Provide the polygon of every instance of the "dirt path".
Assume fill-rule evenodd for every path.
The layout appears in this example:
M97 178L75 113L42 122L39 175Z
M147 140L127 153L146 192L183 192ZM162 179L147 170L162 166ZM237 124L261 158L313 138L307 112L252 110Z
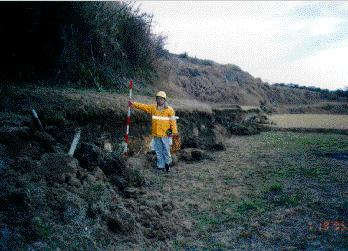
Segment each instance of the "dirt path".
M346 231L338 231L333 228L334 221L347 223L347 199L346 192L347 172L345 159L329 158L324 154L343 152L348 153L348 137L344 135L305 134L277 132L268 132L260 135L245 137L235 136L225 141L226 151L210 153L214 159L191 163L179 162L168 175L149 168L143 170L144 177L151 181L142 199L149 201L167 200L173 203L175 208L174 219L177 224L177 233L173 241L168 242L166 247L173 249L247 249L251 250L284 249L290 250L334 247L339 249L348 244ZM320 230L320 224L326 220L331 220L331 228L327 231ZM334 167L337 172L332 172Z

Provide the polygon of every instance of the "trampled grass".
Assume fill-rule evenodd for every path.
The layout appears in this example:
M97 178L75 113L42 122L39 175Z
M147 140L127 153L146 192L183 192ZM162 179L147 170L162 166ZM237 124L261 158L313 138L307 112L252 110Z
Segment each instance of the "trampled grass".
M347 161L344 157L348 150L348 135L333 134L282 132L266 132L261 134L247 137L235 136L226 141L226 151L214 153L215 160L206 160L191 164L180 162L168 175L154 174L148 169L143 172L153 182L149 189L149 194L159 192L176 206L178 218L178 233L170 247L174 249L201 250L205 249L234 250L246 249L265 250L312 250L343 249L348 246L347 230L338 229L333 223L342 222L347 226L348 210L347 186L348 178ZM324 231L322 226L328 219L332 224ZM343 158L329 157L337 155L329 155L337 152L342 153Z

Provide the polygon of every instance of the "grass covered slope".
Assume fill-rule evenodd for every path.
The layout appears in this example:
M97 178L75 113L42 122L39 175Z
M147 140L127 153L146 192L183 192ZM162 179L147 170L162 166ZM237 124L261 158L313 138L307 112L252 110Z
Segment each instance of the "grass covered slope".
M109 121L115 121L126 117L128 106L128 93L121 94L112 92L105 91L99 92L94 89L55 88L45 87L30 88L17 87L12 87L1 89L0 96L0 106L2 115L8 114L13 117L13 122L15 122L15 117L25 116L30 119L31 110L34 109L50 124L55 123L62 123L66 119L89 122L95 118L103 118ZM168 102L176 111L189 112L204 112L210 114L212 113L212 106L195 100L187 99L180 99L168 93ZM145 96L141 95L141 91L133 91L133 100L144 103L151 104L155 103L155 96ZM7 120L2 120L1 123L5 125ZM140 112L136 112L136 115L140 116Z

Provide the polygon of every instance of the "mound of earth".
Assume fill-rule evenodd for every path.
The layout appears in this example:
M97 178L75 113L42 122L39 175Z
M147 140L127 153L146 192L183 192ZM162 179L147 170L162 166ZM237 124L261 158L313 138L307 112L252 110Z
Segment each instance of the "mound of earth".
M64 147L60 146L50 134L32 130L28 127L2 129L0 136L2 144L2 154L7 161L2 163L0 185L3 202L0 206L2 213L0 217L2 238L0 244L2 250L11 250L21 247L25 249L91 249L95 250L135 248L139 245L151 246L151 243L164 242L176 235L176 227L170 222L173 218L172 213L175 207L168 201L158 199L158 204L150 204L138 197L147 183L137 170L129 166L124 158L107 152L92 143L81 143L74 158L64 153Z

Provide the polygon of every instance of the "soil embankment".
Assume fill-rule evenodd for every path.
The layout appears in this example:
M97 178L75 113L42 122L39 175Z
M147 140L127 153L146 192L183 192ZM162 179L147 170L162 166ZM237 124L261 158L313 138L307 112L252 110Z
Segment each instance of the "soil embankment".
M93 142L102 147L105 142L111 143L115 151L123 141L127 105L127 95L104 93L89 91L49 89L40 89L34 90L13 88L8 90L3 90L1 94L1 126L7 127L34 126L31 117L31 110L35 109L45 127L45 131L49 133L66 149L70 144L74 133L74 129L81 128L83 133L82 141ZM259 109L242 110L238 105L231 108L213 108L206 104L190 100L179 99L174 101L169 100L170 104L176 111L180 133L182 139L183 147L191 147L208 148L217 143L221 143L220 127L225 128L227 134L230 133L244 135L258 133L261 129L263 123L267 123L267 119ZM144 138L150 136L151 117L144 113L134 109L131 120L131 140L143 142ZM153 98L135 95L135 100L147 103L153 103ZM144 144L133 143L136 148L145 148ZM130 149L135 152L140 149Z
M2 249L24 248L99 249L121 249L162 246L168 246L170 241L175 239L179 227L172 223L178 221L177 206L172 200L160 195L153 201L144 200L142 196L153 183L140 172L142 167L149 166L150 162L143 162L135 165L125 159L122 153L122 144L125 125L127 97L107 93L83 92L76 90L42 89L31 90L11 88L2 90L0 102L1 112L0 146L1 162L1 196L5 202L1 206L2 216L0 217L2 238L0 245ZM175 158L181 161L195 161L210 157L204 150L224 150L223 141L232 134L254 134L260 131L265 118L259 110L245 111L239 108L229 109L213 109L206 105L179 99L173 105L177 112L178 122L183 148ZM130 155L134 157L148 151L150 127L150 117L136 110L132 116ZM67 155L76 127L81 129L81 139L73 158ZM31 109L36 109L45 131L40 130L31 118ZM139 101L150 102L150 98L135 96ZM153 155L147 154L148 159L153 161Z

